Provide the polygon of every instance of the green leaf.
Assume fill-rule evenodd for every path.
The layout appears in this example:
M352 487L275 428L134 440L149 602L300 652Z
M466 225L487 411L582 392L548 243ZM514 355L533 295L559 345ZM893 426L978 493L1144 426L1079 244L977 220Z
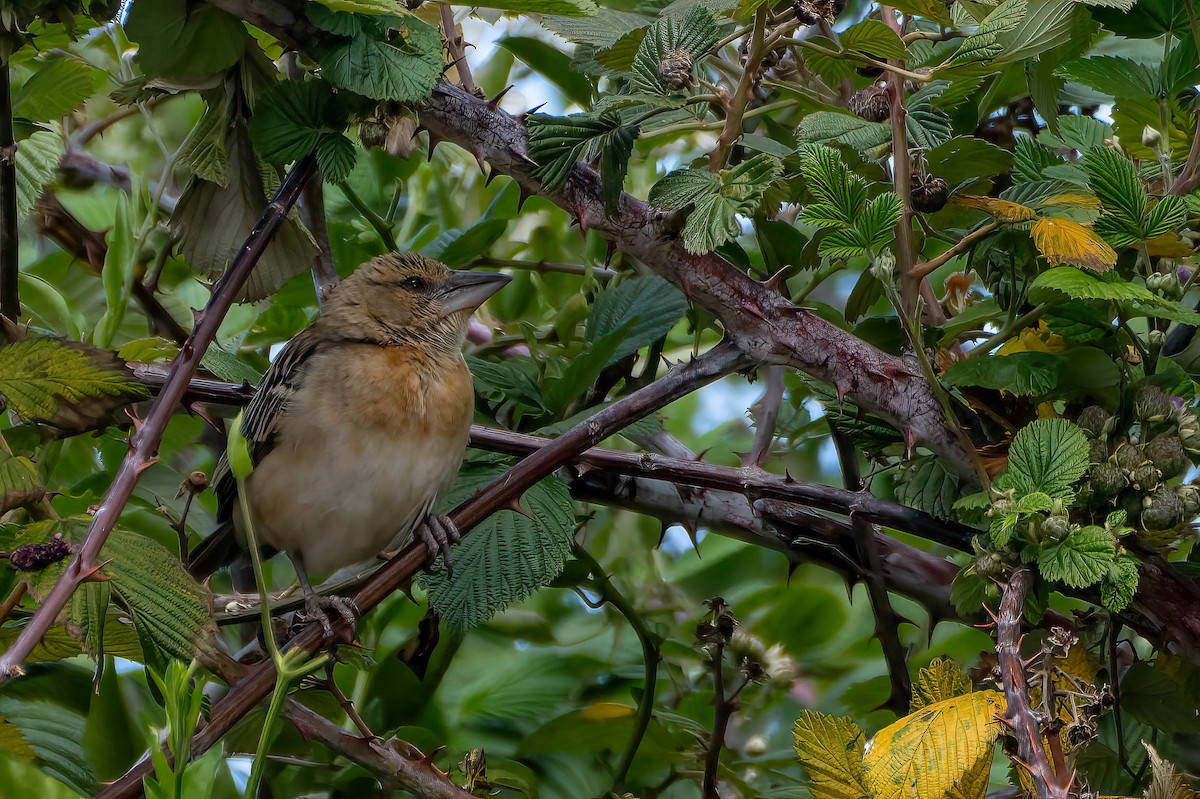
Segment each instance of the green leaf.
M231 125L223 102L210 104L181 147L179 157L197 177L227 188L230 181L228 155L225 148L225 144Z
M607 213L612 214L616 212L634 142L641 131L637 125L623 124L620 114L610 111L599 114L578 114L562 117L543 115L532 115L527 120L529 139L529 157L539 165L533 172L548 191L557 191L565 182L573 166L581 160L599 158Z
M513 14L526 14L530 13L577 16L584 17L596 14L598 6L591 0L482 0L482 2L472 2L475 7L499 9Z
M1037 143L1053 149L1075 150L1081 153L1086 153L1093 148L1105 147L1105 141L1113 137L1113 130L1110 125L1094 118L1080 115L1066 115L1059 119L1058 131L1042 130L1037 137Z
M117 199L114 225L108 236L108 246L105 255L102 277L106 303L105 312L97 323L93 336L93 343L99 347L110 348L127 311L138 264L137 239L147 213L146 206L143 201L144 190L140 179L135 179L130 194L121 194Z
M585 326L585 341L595 342L620 330L624 335L606 365L616 362L666 335L687 312L688 302L682 293L668 281L658 276L646 276L623 280L618 284L601 292L596 298L589 312Z
M844 52L857 52L883 59L907 60L909 55L900 36L880 20L867 19L850 26L839 35L839 44Z
M807 777L807 787L814 799L861 799L871 794L863 784L863 760L865 745L865 735L849 717L837 717L806 709L796 721L793 731L794 748Z
M985 18L975 33L965 40L948 62L952 65L961 64L966 62L992 60L1004 50L998 40L999 35L1015 28L1021 21L1025 14L1028 5L1027 0L1005 0Z
M272 86L258 99L249 127L251 139L259 153L270 163L282 165L297 161L316 148L322 172L327 180L336 182L344 178L353 166L355 156L353 145L342 133L349 123L349 115L344 100L336 94L330 84L322 80L305 81L285 80Z
M401 9L401 5L394 0L313 0L333 12L342 12L374 16L395 16Z
M940 460L930 457L921 457L903 463L895 479L894 489L896 498L900 503L926 512L941 519L954 519L953 506L958 497L960 481L957 475L945 469Z
M599 50L610 48L624 37L633 32L647 27L654 21L654 17L608 8L600 8L596 13L588 16L561 16L549 14L542 16L540 20L543 26L567 40L579 44L589 45Z
M1148 197L1133 162L1112 148L1100 146L1088 150L1083 159L1089 186L1103 204L1104 214L1095 222L1095 228L1115 247L1124 247L1144 240L1143 223L1147 214Z
M1037 420L1022 428L1013 439L1009 452L1008 466L993 484L1000 490L1015 488L1018 496L1041 491L1055 498L1068 498L1072 493L1071 487L1088 469L1088 441L1082 430L1065 419L1054 418Z
M651 188L648 200L654 207L669 211L677 210L691 204L695 206L686 219L682 237L685 248L694 253L709 252L740 234L737 214L753 214L771 183L778 177L781 167L777 160L765 154L759 154L717 175L706 170L690 169L675 170L662 178Z
M933 101L950 85L948 81L933 81L925 85L909 96L906 102L906 125L908 139L914 147L930 150L946 142L951 138L953 131L950 119L947 113L933 105Z
M81 668L55 664L51 666L40 666L21 682L7 686L0 696L0 717L17 728L43 771L84 796L95 796L99 787L95 773L85 754L84 740L87 718L88 673Z
M943 178L951 186L974 178L989 177L1007 173L1013 169L1014 155L1009 151L973 136L956 136L946 141L924 154L930 174ZM1018 149L1022 142L1033 142L1026 137L1018 140Z
M1013 178L1015 183L1030 183L1039 182L1044 179L1044 171L1046 167L1062 164L1063 160L1049 148L1028 137L1019 137L1017 141L1015 151L1015 161L1013 169ZM1070 117L1061 120L1064 125Z
M1101 583L1101 600L1103 605L1112 612L1120 612L1128 606L1136 593L1139 582L1139 576L1136 559L1125 555L1116 558L1110 568L1109 572L1103 579Z
M45 489L41 482L34 464L27 458L0 452L0 516L15 508L28 506L39 502L45 494Z
M115 407L149 396L146 388L115 367L120 363L112 354L92 350L81 345L69 345L48 339L26 339L0 348L0 391L10 408L26 421L40 420L64 428L88 427L94 419L105 416Z
M1141 234L1148 240L1175 230L1184 223L1188 216L1187 202L1185 198L1175 195L1164 195L1151 210L1147 217Z
M801 142L818 144L835 143L851 147L860 151L865 151L882 145L891 139L891 129L888 123L870 122L852 114L827 111L818 111L804 116L795 134Z
M1096 56L1068 62L1059 69L1060 75L1083 84L1099 92L1114 97L1127 97L1152 96L1156 94L1155 77L1146 66L1127 58L1115 56Z
M996 390L1005 390L1017 395L1043 396L1053 391L1058 385L1057 363L1060 357L1052 353L1032 352L1022 352L1008 355L969 359L956 362L947 369L942 378L946 384L956 386L976 386Z
M1072 267L1057 267L1039 274L1029 286L1029 300L1036 303L1061 301L1064 297L1079 300L1095 300L1115 302L1128 311L1137 314L1167 319L1187 324L1200 325L1200 314L1182 306L1177 302L1165 299L1135 283L1129 282L1117 275L1109 279Z
M1088 526L1072 532L1062 541L1044 548L1038 555L1038 568L1044 578L1064 583L1070 587L1081 588L1096 584L1108 575L1115 558L1115 542L1111 533L1099 526Z
M971 679L962 673L960 664L947 656L934 659L928 666L920 669L917 679L913 682L911 712L916 712L923 708L941 701L968 694L973 690Z
M454 548L454 566L450 575L437 564L420 578L428 591L430 605L452 629L465 630L478 626L495 614L546 585L560 573L571 548L575 524L573 505L566 485L556 478L546 477L526 492L520 503L533 518L506 509L495 513L481 523ZM468 463L460 474L454 489L441 502L442 511L448 511L506 472L507 460L488 456Z
M402 28L383 40L360 33L348 39L336 39L326 44L321 52L322 75L335 85L373 99L412 103L428 97L442 70L442 44L440 34L436 28L414 18L406 18Z
M40 64L37 70L25 83L13 98L12 113L14 117L37 122L48 122L60 119L85 102L93 94L99 70L81 59L70 55L53 54Z
M176 79L192 79L218 73L234 65L241 57L249 38L241 20L209 4L194 5L190 0L155 0L131 4L124 26L125 34L139 45L137 60L144 73L154 77Z
M45 187L55 179L59 162L64 150L62 138L56 133L44 130L39 130L18 142L16 157L17 207L19 217L25 217L30 213L41 196Z
M633 82L640 90L660 94L667 93L659 81L658 74L660 63L667 54L677 51L687 53L695 63L717 43L718 29L712 14L700 4L692 6L683 16L670 15L662 17L651 26L639 47L633 62Z
M227 269L268 204L267 192L272 186L265 181L273 176L273 170L264 167L254 153L246 126L241 120L235 120L229 128L224 147L229 166L228 186L197 179L190 181L178 202L170 223L172 231L178 238L180 251L193 270L212 279L220 277ZM276 291L292 278L308 269L316 252L315 243L293 211L288 217L269 245L237 299L242 302L263 299Z
M547 81L560 89L567 99L585 108L591 104L593 93L593 82L585 75L573 69L571 59L557 48L540 39L526 36L510 36L499 40L497 44L514 55Z

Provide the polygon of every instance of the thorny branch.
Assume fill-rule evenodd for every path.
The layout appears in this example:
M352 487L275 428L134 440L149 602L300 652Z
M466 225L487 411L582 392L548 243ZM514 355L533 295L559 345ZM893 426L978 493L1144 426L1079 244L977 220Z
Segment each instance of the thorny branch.
M703 355L668 372L664 377L608 406L523 460L454 510L449 518L464 535L495 511L512 505L538 480L574 459L581 453L625 427L719 377L753 365L734 347L724 342ZM193 738L191 754L197 758L217 742L231 727L275 688L275 667L269 659L252 667L212 709L209 724ZM428 564L429 554L424 545L414 541L371 575L352 597L355 606L365 615ZM102 792L101 797L135 796L150 765L145 759ZM312 654L321 648L325 636L319 625L310 625L290 642L288 648ZM345 621L337 619L334 630L346 633Z
M765 30L771 4L764 4L757 9L743 70L739 78L733 95L727 103L725 120L715 148L709 155L709 170L715 173L724 168L737 141L741 138L743 118L747 107L751 100L754 88L758 80L758 72L765 53L764 43L766 34Z
M1040 799L1068 799L1073 781L1073 774L1055 773L1050 764L1043 743L1043 735L1038 718L1030 704L1030 693L1020 648L1022 638L1021 625L1025 600L1036 578L1031 566L1023 565L1016 569L1004 586L997 623L997 653L1007 705L1005 719L1017 741L1017 759L1029 771Z
M876 620L875 635L880 641L888 668L891 688L888 704L899 716L907 715L912 695L912 688L905 651L899 635L899 625L904 619L895 610L890 601L883 577L880 555L876 539L876 532L870 524L856 514L851 514L850 519L859 560L866 565L865 582ZM858 464L858 452L854 444L830 418L830 428L841 466L845 488L856 493L865 491Z
M209 301L198 317L195 327L174 361L169 375L144 420L137 423L127 453L97 510L70 565L15 641L0 658L0 683L24 672L21 666L64 608L77 587L93 577L98 567L100 551L115 526L143 471L153 464L157 449L167 425L184 395L204 353L215 337L218 327L276 231L315 170L315 158L310 155L298 161L285 178L272 201L265 210L222 278L215 284Z

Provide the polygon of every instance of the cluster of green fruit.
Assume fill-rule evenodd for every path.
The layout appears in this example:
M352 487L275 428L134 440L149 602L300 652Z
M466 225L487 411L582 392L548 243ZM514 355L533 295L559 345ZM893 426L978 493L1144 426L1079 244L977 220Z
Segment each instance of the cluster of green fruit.
M1170 482L1187 474L1194 457L1200 456L1200 422L1194 414L1177 404L1159 387L1148 385L1141 388L1135 397L1132 426L1118 433L1116 416L1099 406L1089 406L1082 411L1076 421L1089 437L1089 470L1081 498L1098 508L1125 510L1129 524L1140 530L1151 543L1162 546L1177 538L1183 524L1200 514L1200 488L1190 483L1171 487Z

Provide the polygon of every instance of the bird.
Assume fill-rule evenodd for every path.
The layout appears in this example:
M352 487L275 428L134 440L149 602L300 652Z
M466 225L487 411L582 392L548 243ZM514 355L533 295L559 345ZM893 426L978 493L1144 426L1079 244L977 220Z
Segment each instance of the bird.
M248 510L256 539L269 556L282 550L291 560L304 595L304 617L320 621L327 636L332 636L330 606L353 627L358 613L344 598L320 598L309 580L406 545L416 537L449 565L449 548L460 536L452 522L436 513L439 498L452 486L465 454L474 408L473 382L461 350L473 312L511 279L505 274L455 270L420 254L392 252L367 261L331 291L314 322L290 340L266 372L243 415L241 426L254 468L244 482L243 496L223 454L211 480L218 502L217 527L189 556L189 570L200 580L236 559L246 547L245 524Z

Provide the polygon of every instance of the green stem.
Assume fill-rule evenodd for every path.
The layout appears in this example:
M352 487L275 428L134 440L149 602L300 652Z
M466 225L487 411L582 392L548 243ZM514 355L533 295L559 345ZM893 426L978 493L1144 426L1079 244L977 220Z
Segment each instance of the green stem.
M611 792L614 796L624 782L650 723L653 711L656 688L658 666L661 656L658 644L653 634L625 596L613 586L610 576L606 573L595 558L583 548L577 545L573 547L573 556L587 564L594 579L594 586L604 602L613 606L627 621L641 644L644 662L644 688L639 701L631 738L614 775Z
M971 358L988 353L1003 344L1017 331L1027 326L1030 322L1039 318L1048 307L1050 303L1042 303L1023 315L1008 320L1001 330L987 339L981 344L970 350L966 357Z
M350 187L345 181L336 184L350 203L363 217L374 230L390 253L398 250L397 243L393 233L392 226L387 220L381 217L362 200Z

